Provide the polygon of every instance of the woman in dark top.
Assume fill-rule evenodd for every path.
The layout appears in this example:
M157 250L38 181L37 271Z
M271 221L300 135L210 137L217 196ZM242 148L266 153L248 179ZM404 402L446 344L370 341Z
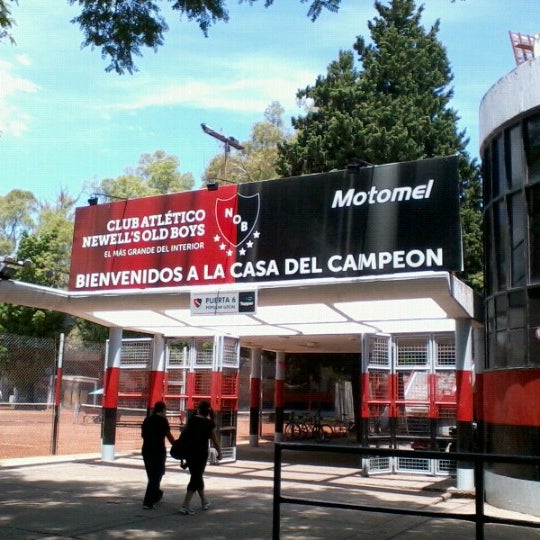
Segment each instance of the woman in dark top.
M144 419L141 429L141 435L143 439L142 452L143 459L148 479L147 487L143 502L143 509L152 509L154 504L161 500L163 493L160 487L161 480L165 472L166 453L165 440L166 437L172 445L174 438L171 433L168 421L166 417L166 407L164 402L158 400L155 404L151 415Z
M187 464L191 476L188 484L186 493L182 507L180 511L184 514L193 514L190 504L194 494L197 491L201 499L202 510L207 510L211 504L205 496L203 476L208 458L209 452L209 441L212 441L213 446L217 452L217 459L221 459L222 455L219 440L217 434L215 422L211 417L211 410L209 401L204 400L199 403L196 414L190 418L185 429L189 431L189 437L190 451L187 460Z

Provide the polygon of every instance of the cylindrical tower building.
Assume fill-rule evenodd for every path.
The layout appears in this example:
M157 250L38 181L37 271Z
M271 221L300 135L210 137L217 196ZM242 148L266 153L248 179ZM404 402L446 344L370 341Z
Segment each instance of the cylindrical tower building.
M495 84L483 98L480 108L480 146L484 183L486 352L484 365L477 370L477 387L482 389L482 397L478 407L479 430L487 452L520 455L537 455L540 451L540 57L523 63ZM497 506L540 516L540 470L536 467L497 464L488 471L486 477L486 497L488 502Z

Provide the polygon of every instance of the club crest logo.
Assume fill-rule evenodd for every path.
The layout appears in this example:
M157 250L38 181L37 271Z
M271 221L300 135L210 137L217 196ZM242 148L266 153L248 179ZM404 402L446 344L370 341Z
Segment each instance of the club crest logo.
M202 304L202 299L200 298L195 298L193 299L194 307L199 309Z
M215 216L221 238L236 248L240 246L246 242L252 234L255 236L254 230L258 221L260 209L260 194L248 195L238 194L226 199L217 198L215 205Z

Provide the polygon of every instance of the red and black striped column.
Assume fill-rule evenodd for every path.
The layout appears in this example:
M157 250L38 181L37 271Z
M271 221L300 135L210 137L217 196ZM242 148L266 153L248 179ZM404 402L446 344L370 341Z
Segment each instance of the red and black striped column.
M102 445L102 459L105 461L114 461L115 455L115 443L119 385L121 358L122 338L122 328L110 328L109 333L109 342L107 351L104 387L103 410Z
M251 361L250 384L250 406L249 429L249 442L250 446L255 447L259 445L260 422L261 402L261 372L262 358L261 349L251 349Z
M165 363L165 340L163 335L157 334L159 335L154 335L153 341L152 358L152 364L149 373L148 395L147 410L147 414L150 414L152 408L157 401L162 401L164 397Z

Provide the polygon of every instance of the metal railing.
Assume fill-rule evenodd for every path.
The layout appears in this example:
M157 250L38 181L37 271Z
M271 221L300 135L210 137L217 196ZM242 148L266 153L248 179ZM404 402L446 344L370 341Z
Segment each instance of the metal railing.
M453 519L474 522L476 526L476 540L484 540L484 525L488 523L536 528L540 528L540 523L536 522L506 518L500 518L486 515L484 509L484 464L489 463L503 463L525 465L540 465L540 456L517 456L475 453L407 450L366 447L275 442L274 448L273 523L272 540L280 540L280 504L291 504L383 513L435 518L440 519ZM352 504L283 496L281 492L282 450L347 454L354 454L369 457L378 456L454 460L458 462L465 462L473 465L475 486L475 514L455 513L446 513L422 510L398 509L400 508Z

